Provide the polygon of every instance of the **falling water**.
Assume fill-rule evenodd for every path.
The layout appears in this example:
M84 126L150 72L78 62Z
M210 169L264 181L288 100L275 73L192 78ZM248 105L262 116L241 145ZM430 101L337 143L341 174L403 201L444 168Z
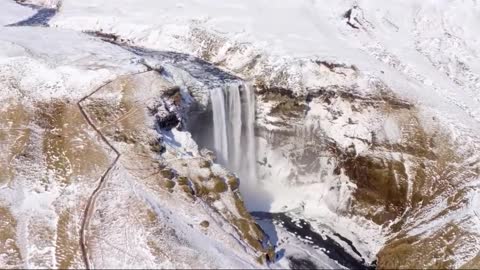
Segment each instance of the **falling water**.
M239 157L242 132L242 107L240 95L240 91L238 90L238 86L234 85L227 88L228 104L229 131L227 140L231 149L229 158L228 163L230 165L230 169L239 172L240 168L240 157Z
M220 163L226 164L228 161L228 144L227 129L225 121L226 119L226 113L224 97L224 93L222 89L218 88L212 91L210 96L212 105L213 116L214 130L214 146L217 157Z
M254 132L255 118L255 100L254 89L247 85L244 89L245 103L245 107L246 121L245 125L246 129L246 142L245 142L247 150L246 153L246 160L245 164L246 168L244 169L248 174L247 176L250 184L256 184L251 181L256 181L257 177L256 172L256 157L255 136Z
M213 90L210 97L212 106L214 129L214 145L218 161L226 167L239 175L243 182L251 186L256 179L256 170L255 168L256 160L254 130L255 116L255 98L253 89L249 85L243 84L233 83L224 88L218 88Z

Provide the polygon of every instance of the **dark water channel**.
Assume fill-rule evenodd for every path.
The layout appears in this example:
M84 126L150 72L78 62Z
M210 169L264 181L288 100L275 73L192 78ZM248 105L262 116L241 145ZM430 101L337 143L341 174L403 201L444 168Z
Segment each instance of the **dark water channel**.
M313 230L309 222L302 219L295 219L284 213L252 212L251 214L258 220L266 220L281 224L282 227L289 232L295 234L300 239L304 240L314 247L322 248L328 252L325 252L326 256L349 269L375 269L375 263L368 263L363 259L360 260L350 254L335 240L327 235L321 235ZM305 258L288 257L291 269L314 269L319 268L314 262ZM335 234L337 237L351 247L352 251L361 257L361 255L350 240L336 233Z

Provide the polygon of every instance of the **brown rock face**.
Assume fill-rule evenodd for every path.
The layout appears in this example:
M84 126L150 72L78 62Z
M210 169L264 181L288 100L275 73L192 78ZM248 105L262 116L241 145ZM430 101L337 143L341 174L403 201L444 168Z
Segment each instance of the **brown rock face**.
M354 199L352 203L353 212L356 214L361 214L379 224L384 224L389 221L393 220L404 212L407 206L407 176L405 171L405 167L402 162L398 161L365 156L348 157L340 165L344 170L346 175L356 183L357 187L354 193ZM379 207L383 207L382 211L376 211ZM365 208L371 209L364 212Z
M454 251L466 244L472 244L476 241L472 237L468 236L466 232L453 223L451 223L433 232L429 232L424 235L408 236L399 236L395 239L389 242L378 254L377 268L382 269L415 269L419 267L434 269L443 269L454 268L455 264L454 260L450 256L454 255ZM471 265L478 269L478 262L471 261Z

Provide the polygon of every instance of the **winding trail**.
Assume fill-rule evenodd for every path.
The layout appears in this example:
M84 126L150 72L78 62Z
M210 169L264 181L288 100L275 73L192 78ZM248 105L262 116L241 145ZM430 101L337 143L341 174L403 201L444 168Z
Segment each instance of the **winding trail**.
M117 163L121 156L121 154L109 141L106 137L100 130L92 121L86 112L81 103L115 80L110 80L98 87L91 93L85 96L78 101L77 104L81 113L85 119L89 126L91 126L100 137L103 142L115 153L115 158L113 161L101 176L98 186L94 190L88 199L84 212L81 225L80 232L80 245L83 259L86 269L91 269L90 264L88 253L88 244L86 238L86 231L88 232L89 223L93 213L95 209L95 202L98 195L102 189L105 185L107 176ZM133 73L126 76L132 76L144 73L149 71L147 68L147 71L144 71Z

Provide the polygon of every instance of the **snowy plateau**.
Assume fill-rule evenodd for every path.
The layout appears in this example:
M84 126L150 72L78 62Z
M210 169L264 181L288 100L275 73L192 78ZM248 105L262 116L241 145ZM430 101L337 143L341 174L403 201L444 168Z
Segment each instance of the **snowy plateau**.
M0 0L0 269L22 268L127 269L137 268L324 269L480 269L480 34L480 4L475 0L147 0Z

